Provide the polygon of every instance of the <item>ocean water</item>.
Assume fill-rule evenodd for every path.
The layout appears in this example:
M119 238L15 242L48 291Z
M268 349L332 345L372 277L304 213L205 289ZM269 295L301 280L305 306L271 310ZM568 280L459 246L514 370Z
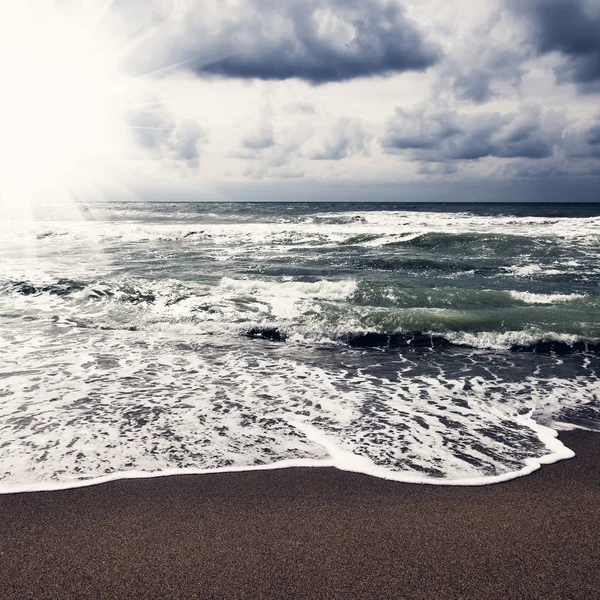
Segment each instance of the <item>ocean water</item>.
M451 485L494 483L529 473L541 465L574 455L555 437L558 430L579 427L600 431L600 205L304 203L232 204L106 203L39 209L27 219L0 222L0 492L61 488L118 478L176 473L273 468L296 465L329 465L401 481Z

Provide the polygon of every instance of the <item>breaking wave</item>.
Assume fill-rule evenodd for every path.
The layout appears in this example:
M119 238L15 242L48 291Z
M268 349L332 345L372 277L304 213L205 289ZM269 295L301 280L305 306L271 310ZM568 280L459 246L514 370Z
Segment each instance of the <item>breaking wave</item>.
M160 282L126 278L120 284L62 279L49 283L5 282L0 288L24 298L23 308L37 302L40 317L80 327L137 330L189 330L201 335L238 334L278 341L313 343L336 342L355 347L399 348L444 348L453 346L551 353L598 353L600 346L600 327L585 322L587 313L600 305L599 296L578 294L537 294L526 292L453 288L414 289L346 280L336 281L271 281L259 279L236 279L224 277L211 286L168 280Z

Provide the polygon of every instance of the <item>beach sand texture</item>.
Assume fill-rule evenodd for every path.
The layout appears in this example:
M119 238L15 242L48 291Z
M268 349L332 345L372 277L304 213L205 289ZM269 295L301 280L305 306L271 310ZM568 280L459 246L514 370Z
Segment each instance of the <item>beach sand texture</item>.
M576 430L561 434L561 439L577 453L577 458L545 467L530 476L502 484L477 488L424 486L396 483L328 468L296 469L120 481L81 489L0 496L0 598L129 598L542 598L600 598L600 435Z

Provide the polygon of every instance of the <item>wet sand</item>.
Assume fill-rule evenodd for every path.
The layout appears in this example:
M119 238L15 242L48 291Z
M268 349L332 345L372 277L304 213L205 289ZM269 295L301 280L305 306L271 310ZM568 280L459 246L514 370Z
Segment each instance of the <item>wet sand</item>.
M506 483L478 488L437 487L394 483L332 469L291 469L262 472L171 477L121 481L73 490L0 496L0 599L95 598L471 598L479 600L493 598L600 598L600 435L581 431L562 434L562 440L578 454L575 459L544 467L533 475Z

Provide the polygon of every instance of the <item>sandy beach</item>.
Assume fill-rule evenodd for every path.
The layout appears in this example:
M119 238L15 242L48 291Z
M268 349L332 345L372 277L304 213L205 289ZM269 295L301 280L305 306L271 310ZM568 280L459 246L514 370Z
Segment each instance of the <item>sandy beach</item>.
M598 574L600 570L600 435L576 430L560 436L577 454L577 458L545 467L532 475L503 484L477 488L406 485L330 469L292 469L261 472L127 480L72 490L0 496L2 524L0 531L0 598L16 598L545 598L598 598Z

